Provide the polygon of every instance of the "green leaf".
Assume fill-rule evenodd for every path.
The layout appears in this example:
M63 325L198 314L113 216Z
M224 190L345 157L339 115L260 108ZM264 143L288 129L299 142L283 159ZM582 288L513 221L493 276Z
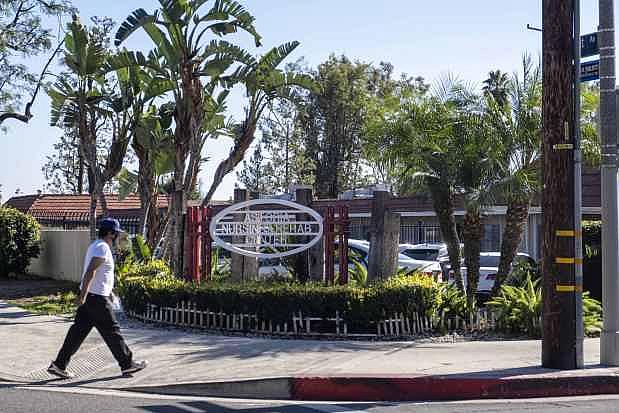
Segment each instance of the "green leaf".
M120 172L117 177L119 184L119 200L121 201L125 199L129 195L133 193L137 192L138 174L130 171L126 168L122 168Z

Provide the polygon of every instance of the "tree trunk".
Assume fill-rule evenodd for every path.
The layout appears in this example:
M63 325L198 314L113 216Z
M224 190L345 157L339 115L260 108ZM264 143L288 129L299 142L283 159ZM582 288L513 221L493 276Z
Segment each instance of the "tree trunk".
M84 162L83 155L80 148L78 148L79 156L78 178L77 187L77 193L82 195L83 191L84 171Z
M184 190L183 179L183 170L184 162L181 162L179 166L178 161L174 173L174 190L170 196L170 219L168 227L168 243L170 264L172 272L178 277L183 277L183 252L184 230L183 225L186 202L186 194Z
M470 312L474 309L479 279L480 258L482 231L481 217L479 208L473 207L466 211L464 219L463 237L464 241L464 259L467 270L467 284L466 288L468 307Z
M205 197L202 202L202 206L207 206L212 199L214 194L226 175L234 170L234 169L243 159L247 150L251 145L255 138L255 134L258 118L254 116L251 110L248 118L245 122L241 136L238 137L235 144L228 157L219 164L215 172L213 181Z
M97 228L96 230L97 222L97 195L95 191L91 191L90 196L89 224L90 236L91 240L95 240L97 237Z
M501 247L501 255L497 274L495 284L493 288L493 295L498 294L501 286L508 277L511 270L511 266L516 256L528 218L529 205L528 200L514 200L509 203L506 215L506 223L502 238Z
M153 251L156 246L159 223L158 195L156 191L156 180L154 166L150 158L146 152L134 145L134 149L139 161L138 184L141 205L140 228L140 232L144 238L146 243Z
M98 190L98 195L101 205L101 213L103 217L108 217L109 215L109 210L102 183L101 186Z
M447 246L450 264L451 268L454 273L455 281L456 285L459 290L464 292L461 271L460 241L458 236L456 223L453 211L453 200L450 193L444 187L438 186L432 186L430 190L433 202L433 207L438 219L442 237Z

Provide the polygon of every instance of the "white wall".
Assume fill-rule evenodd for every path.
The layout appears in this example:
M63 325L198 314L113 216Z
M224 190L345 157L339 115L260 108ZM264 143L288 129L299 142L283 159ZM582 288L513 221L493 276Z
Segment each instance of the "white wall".
M85 253L90 243L89 230L67 230L41 229L41 253L39 258L32 260L29 270L30 273L52 278L80 282L83 269L83 262Z

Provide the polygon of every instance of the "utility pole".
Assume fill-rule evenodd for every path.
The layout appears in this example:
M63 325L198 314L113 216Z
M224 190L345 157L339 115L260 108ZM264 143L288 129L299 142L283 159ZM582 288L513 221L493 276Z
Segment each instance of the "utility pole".
M600 131L602 147L601 177L602 195L602 284L604 316L604 324L600 342L601 350L601 365L619 366L619 299L618 256L619 246L618 239L619 223L617 193L617 100L615 88L615 45L614 22L614 0L599 0L599 17L598 40L600 55Z
M578 277L578 268L582 265L580 221L580 178L579 105L579 61L580 45L579 22L579 0L543 0L543 145L542 170L544 186L542 194L543 228L542 270L543 276L543 302L542 365L547 368L570 369L583 367L582 304L582 276Z

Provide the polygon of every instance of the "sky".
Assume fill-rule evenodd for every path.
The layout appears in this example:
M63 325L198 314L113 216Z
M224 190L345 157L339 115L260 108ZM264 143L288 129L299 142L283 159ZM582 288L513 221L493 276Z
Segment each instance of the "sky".
M489 71L499 69L506 72L518 71L523 53L539 56L541 52L541 33L527 29L526 24L541 27L541 0L444 0L440 1L400 0L239 0L256 18L256 26L263 39L263 47L254 51L262 54L269 48L291 40L298 40L301 44L291 57L290 62L302 57L312 67L327 59L330 54L344 54L352 59L370 63L389 62L394 65L396 73L406 73L411 76L422 76L430 83L448 72L479 86ZM49 126L49 98L42 93L33 108L34 117L28 125L12 121L7 124L9 131L3 135L0 131L0 181L3 201L11 197L18 188L25 195L44 188L45 181L41 168L61 133L60 129ZM155 0L73 0L84 22L93 16L109 16L119 24L137 7L151 12L159 3ZM218 162L226 157L232 144L226 137L207 142L204 155L209 158L200 175L203 191L207 190ZM597 30L597 0L581 0L581 33L585 34ZM130 49L148 51L153 47L143 34L135 34L123 45ZM237 176L233 172L224 181L215 195L214 199L227 199L231 196ZM229 100L230 115L239 120L243 112L242 92L238 90ZM239 33L233 39L252 51L250 36ZM30 60L33 72L38 73L47 59L42 57ZM616 2L615 16L619 10L619 2Z

